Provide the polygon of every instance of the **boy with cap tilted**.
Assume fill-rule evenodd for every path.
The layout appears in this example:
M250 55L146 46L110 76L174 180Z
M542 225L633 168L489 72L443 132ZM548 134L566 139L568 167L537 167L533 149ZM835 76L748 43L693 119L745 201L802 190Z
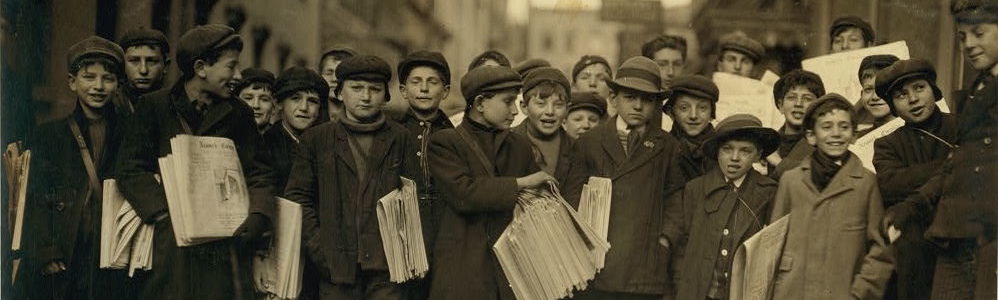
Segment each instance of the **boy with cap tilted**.
M956 134L956 118L949 114L941 112L935 103L943 97L935 82L936 74L931 64L922 59L902 60L877 73L877 91L889 106L890 112L904 119L905 125L892 133L876 140L873 162L887 212L884 224L903 232L894 243L897 253L898 299L929 299L932 294L932 278L935 267L936 247L924 238L925 229L931 219L931 207L920 207L920 202L904 202L906 198L931 179L943 165L944 160L952 150Z
M510 286L491 248L511 220L515 204L520 190L544 185L556 179L540 170L534 161L531 143L525 136L510 133L508 129L516 112L515 100L523 84L518 74L508 67L494 66L480 66L469 71L461 80L461 89L466 101L465 120L455 128L441 130L431 136L429 147L429 168L446 204L435 246L435 259L431 267L434 271L430 299L456 300L461 299L515 299Z
M583 186L591 176L611 178L613 187L607 238L612 247L606 255L604 269L598 274L589 288L577 295L576 299L659 299L673 293L669 271L669 252L661 247L657 242L665 220L674 217L667 209L669 197L680 189L687 180L679 165L682 151L676 139L651 123L653 116L660 113L661 101L668 93L663 87L658 67L651 59L638 56L626 60L617 71L617 78L609 83L612 90L610 102L617 106L618 116L605 122L579 138L570 158L572 165L564 189L567 201L578 207Z
M751 165L776 150L780 138L775 130L763 127L759 119L749 114L735 114L719 122L717 132L703 146L705 154L717 161L717 165L704 175L696 178L687 183L680 196L682 219L669 220L663 235L670 250L680 252L673 264L678 264L676 299L728 299L733 258L738 247L766 225L777 188L777 182L759 173Z
M570 100L569 96L570 84L561 71L550 67L540 67L531 71L524 77L523 98L520 108L527 116L525 122L515 127L511 131L520 134L529 139L533 147L534 158L540 168L545 172L552 175L561 182L565 181L570 164L569 159L570 151L574 143L574 139L570 138L563 128Z
M319 73L326 81L329 88L328 102L328 111L329 119L336 122L342 114L343 106L336 93L337 87L340 81L336 76L336 70L340 63L347 58L357 55L355 51L350 48L342 47L335 47L325 52L320 58L319 62Z
M606 83L612 79L612 69L606 59L597 55L584 55L577 61L572 70L572 85L573 91L582 92L590 92L595 93L605 100L609 98L610 89ZM616 111L612 106L609 107L605 104L607 114L612 117L616 117Z
M813 146L807 143L803 126L803 118L808 107L817 99L825 94L823 83L818 75L811 72L798 69L783 75L776 83L774 87L774 100L777 108L785 117L784 125L778 130L780 134L780 145L777 151L766 159L769 166L769 176L775 180L779 180L783 173L795 167L809 155L813 152Z
M830 39L831 53L860 49L870 47L874 45L875 37L873 28L867 21L855 16L845 16L837 19L833 22L830 28Z
M670 87L672 80L679 76L683 75L686 64L687 52L687 43L685 38L679 36L669 35L662 35L648 41L642 45L641 51L643 56L653 60L659 66L660 74L663 80L663 86Z
M319 293L321 299L403 299L404 291L401 285L389 281L388 267L375 210L380 198L401 187L401 176L419 181L418 174L409 174L417 161L414 155L417 146L406 129L396 123L388 121L382 109L389 99L388 86L392 72L387 62L377 56L359 55L345 59L337 68L336 76L340 81L336 92L344 103L344 112L339 121L322 124L305 132L300 139L285 192L287 199L303 204L303 220L302 239L306 258L314 264L321 275L319 282Z
M242 41L231 27L213 24L195 27L181 37L176 58L183 77L171 88L158 91L146 96L126 132L117 166L119 186L122 193L145 223L155 223L153 269L143 285L140 297L146 299L248 299L253 297L252 271L250 262L255 248L262 247L263 233L271 229L274 206L271 158L256 127L251 109L233 96L228 85L236 72ZM249 193L250 213L231 238L182 248L177 247L164 190L155 177L159 172L157 159L171 152L170 139L181 134L222 137L232 140L235 144Z
M886 236L880 226L883 215L883 205L875 176L864 168L858 157L847 149L854 139L855 121L852 115L852 104L840 95L832 93L824 95L808 108L802 123L807 142L817 149L803 162L780 178L779 185L770 220L775 221L789 214L789 226L773 288L773 299L882 299L894 266L893 251L889 250Z
M678 140L683 150L683 158L680 163L687 177L692 178L698 177L715 167L714 157L704 155L703 148L704 143L713 136L714 128L711 122L716 118L715 111L719 93L717 86L708 78L698 75L681 76L674 80L670 94L661 110L674 120L670 134Z
M861 61L858 76L863 88L861 93L861 97L855 106L858 126L857 129L857 137L862 137L873 130L894 119L895 116L892 114L888 103L878 96L875 90L875 83L876 73L885 68L898 61L899 57L889 55L871 55L866 57Z
M258 68L246 68L241 71L243 78L236 86L235 90L238 98L242 100L252 109L254 121L257 126L258 131L262 134L268 130L271 126L270 122L272 115L279 112L279 108L275 108L274 91L275 77L271 72Z
M264 140L273 157L273 164L275 183L275 190L279 196L283 194L291 169L293 149L299 144L301 135L304 131L328 120L327 108L328 86L323 78L316 72L300 66L294 66L284 70L276 80L274 93L282 115L281 121L263 134Z
M755 67L760 61L765 52L765 48L762 44L740 32L734 32L721 37L719 42L720 52L717 63L717 71L747 77L751 77L755 76Z
M69 79L68 84L76 99L76 108L70 116L39 125L28 142L28 147L34 152L28 189L25 221L26 261L18 280L27 281L26 298L55 299L94 299L134 297L134 290L124 270L99 270L101 215L118 213L102 211L102 180L114 178L113 168L121 138L123 118L122 108L109 103L123 80L123 52L117 44L93 35L71 46L68 52Z
M564 128L567 134L573 139L577 139L584 133L597 126L606 119L606 100L593 92L573 92L567 109L567 113Z
M134 112L139 98L144 95L162 88L166 80L167 68L171 62L169 56L170 46L164 34L158 30L139 27L128 30L123 34L118 43L124 52L124 66L126 83L120 90L121 94L127 102L122 101L115 105L123 105L128 108L126 112L130 114Z

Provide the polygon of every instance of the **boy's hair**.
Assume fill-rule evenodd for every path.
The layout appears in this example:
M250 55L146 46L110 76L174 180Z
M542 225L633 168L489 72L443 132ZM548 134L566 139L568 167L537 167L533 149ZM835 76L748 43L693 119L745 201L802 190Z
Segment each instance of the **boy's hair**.
M194 63L198 60L203 60L208 66L216 64L223 54L228 51L232 51L241 52L243 48L243 42L239 39L235 39L230 42L214 49L209 50L196 57L191 60L192 64L187 66L177 66L182 68L182 79L187 80L194 77Z
M486 91L474 94L465 98L466 102L465 115L469 113L471 109L474 105L474 100L479 96L486 98L491 98L499 94L507 92L519 93L521 88L513 88L509 88L496 90Z
M954 21L958 24L981 24L983 23L998 24L998 3L995 3L991 0L953 0L951 4L951 12L954 17Z
M687 57L687 42L685 38L679 36L669 35L661 35L643 44L641 50L642 56L646 57L650 59L654 59L654 54L659 50L667 48L676 50L680 52L684 61Z
M803 121L803 128L807 130L814 130L818 118L830 113L835 110L841 110L845 112L849 115L851 125L855 131L858 122L854 114L853 107L850 103L841 96L833 93L822 97L819 101L810 106L805 114Z
M800 69L796 69L789 72L783 76L775 83L774 90L774 101L777 107L780 107L783 99L787 92L798 86L803 86L818 97L825 95L825 89L820 77L814 73Z
M83 69L92 65L101 65L108 71L116 75L120 81L123 77L123 71L121 66L113 60L103 55L97 54L85 56L77 60L73 64L69 66L69 73L74 76L78 75L78 72Z
M247 88L258 89L264 89L272 93L274 92L274 86L269 83L261 81L242 81L236 88L236 93L240 93L243 90Z
M526 105L533 96L537 96L542 99L550 97L552 95L556 95L560 96L562 100L568 100L568 93L563 86L551 81L543 81L536 86L524 92L523 97L523 104Z

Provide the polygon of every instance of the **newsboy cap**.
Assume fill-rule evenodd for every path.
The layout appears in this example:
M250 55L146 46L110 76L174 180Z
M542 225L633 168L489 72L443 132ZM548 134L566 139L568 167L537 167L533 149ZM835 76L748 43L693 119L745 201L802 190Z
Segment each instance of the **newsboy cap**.
M872 26L864 20L856 16L844 16L833 21L829 32L830 38L834 39L837 34L849 27L855 27L860 29L865 41L869 42L873 42L875 37Z
M578 109L589 109L597 113L601 118L606 117L607 104L605 99L594 92L573 92L570 97L571 98L567 111L571 112Z
M584 69L589 66L595 64L600 64L606 67L608 74L612 76L612 68L607 60L601 56L597 55L584 55L577 61L572 70L572 81L574 82L579 73Z
M876 69L876 71L885 68L898 61L899 61L899 57L889 54L880 54L878 55L871 55L867 56L861 61L860 66L858 72L858 78L862 80L863 71L870 69Z
M568 80L560 70L550 67L539 67L527 72L523 79L523 92L526 92L536 87L544 82L552 82L565 89L566 96L570 96L571 86Z
M668 95L668 91L663 88L659 71L657 64L649 58L641 56L636 56L628 59L618 68L615 80L607 82L611 89L616 92L623 88L631 89L637 91L654 95L659 100Z
M304 67L294 66L283 71L276 80L274 97L280 101L292 95L296 92L304 90L310 90L318 93L320 99L325 100L329 93L329 87L327 83L319 74L312 70Z
M717 85L709 79L701 75L684 75L676 78L672 82L670 94L662 108L664 112L668 112L674 106L679 95L688 95L708 100L714 105L718 102L719 96L719 91ZM712 117L714 112L712 111Z
M125 51L130 47L141 45L156 45L165 57L170 51L170 46L165 35L161 31L144 27L131 28L123 34L118 43Z
M539 68L546 67L551 67L551 63L544 59L535 58L531 58L519 63L513 68L521 77L525 79L528 73Z
M962 24L998 23L998 1L992 0L954 0L951 4L951 11L956 22Z
M877 95L887 103L892 113L896 115L893 100L893 92L900 88L907 82L914 79L925 79L931 87L937 101L942 98L942 93L936 84L936 79L937 75L932 64L925 60L921 59L912 59L908 60L901 60L879 71L876 76L875 85L875 91Z
M241 71L242 79L239 83L235 88L237 92L242 90L254 83L262 83L267 84L271 86L271 90L274 90L275 81L276 81L275 75L271 72L261 68L256 68L252 67L250 68L246 68Z
M703 147L705 155L712 159L717 159L718 149L723 143L735 138L742 139L746 139L753 142L759 147L760 157L766 157L773 153L778 147L780 142L780 138L778 132L774 129L763 126L761 120L750 114L734 114L720 121L717 126L714 135L705 142Z
M81 59L85 57L98 55L106 57L116 64L121 69L123 65L123 52L120 46L109 40L96 36L91 36L74 44L68 49L67 58L67 66L71 69ZM119 69L117 73L121 73Z
M509 67L499 66L480 66L469 71L461 78L461 91L464 97L467 101L466 105L470 106L473 105L473 98L485 92L494 91L512 88L518 89L524 86L519 75Z
M435 69L441 77L440 79L444 82L444 85L449 85L451 82L451 75L449 65L444 56L439 52L422 50L409 53L398 65L397 70L399 78L398 79L400 83L404 83L410 73L415 67L426 66Z
M229 26L218 24L210 24L198 26L188 31L182 35L178 44L176 57L180 70L185 73L192 72L194 63L198 59L210 51L224 47L232 43L238 43L240 51L242 44L241 37Z
M741 33L730 33L720 38L720 48L722 51L729 50L737 51L746 55L758 63L765 51L765 49L763 45L757 41Z
M390 81L392 73L391 68L385 60L379 57L371 55L359 55L344 59L336 69L335 73L340 82L351 79L358 79L367 81L382 82L386 83Z
M850 115L852 124L855 126L857 122L854 112L854 108L853 104L840 94L834 93L827 93L816 100L806 108L802 123L803 128L808 130L813 129L818 117L817 112L827 106L832 106L836 108L841 109Z
M483 65L487 60L493 60L497 62L500 66L508 67L512 67L510 62L508 58L502 53L496 50L487 50L474 58L469 65L468 70L470 70Z

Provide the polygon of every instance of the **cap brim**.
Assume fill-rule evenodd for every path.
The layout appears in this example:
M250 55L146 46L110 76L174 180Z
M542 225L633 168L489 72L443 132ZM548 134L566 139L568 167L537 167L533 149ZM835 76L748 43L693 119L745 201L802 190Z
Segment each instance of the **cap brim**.
M625 88L653 95L659 100L666 98L669 94L669 91L660 89L653 84L641 79L623 78L611 81L607 81L607 84L615 91Z
M712 158L716 159L719 146L718 142L722 140L727 140L734 136L748 136L757 142L761 148L760 157L764 158L775 152L779 145L779 134L773 129L765 127L744 127L733 130L716 134L704 143L704 152Z
M239 34L231 34L229 35L213 45L211 49L216 49L226 45L236 40L241 38Z
M480 90L482 92L496 91L501 90L513 88L517 88L518 89L523 87L523 83L519 81L507 81L509 82L505 82L489 86Z
M670 95L669 93L670 100L679 94L684 94L694 96L700 98L707 99L717 103L718 100L718 96L710 95L704 92L699 90L682 88L678 88L670 91Z
M596 112L601 116L605 115L606 111L598 106L598 105L590 103L578 103L570 106L569 105L568 112L570 112L579 109L590 109Z

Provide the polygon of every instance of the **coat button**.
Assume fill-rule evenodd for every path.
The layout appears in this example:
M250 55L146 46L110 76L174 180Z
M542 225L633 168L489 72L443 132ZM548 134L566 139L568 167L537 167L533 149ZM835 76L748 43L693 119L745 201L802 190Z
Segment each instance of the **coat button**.
M370 259L370 255L369 253L365 253L364 256L365 259Z
M984 140L983 139L985 145L991 145L992 141L993 140L989 137L985 137Z
M979 173L980 171L980 166L976 166L974 169L974 171L975 173Z
M721 250L721 255L723 256L727 256L728 254L728 250L724 249Z
M723 228L722 234L726 236L729 234L729 229L725 228L724 230Z
M419 124L421 126L425 126L425 122L424 121L420 121Z
M421 134L417 136L418 137L416 138L421 140L423 136L423 134L422 136Z
M65 203L63 202L58 202L55 207L56 210L61 212L62 211L65 209Z
M416 154L418 157L421 157L421 153L422 155L421 151L417 151Z

